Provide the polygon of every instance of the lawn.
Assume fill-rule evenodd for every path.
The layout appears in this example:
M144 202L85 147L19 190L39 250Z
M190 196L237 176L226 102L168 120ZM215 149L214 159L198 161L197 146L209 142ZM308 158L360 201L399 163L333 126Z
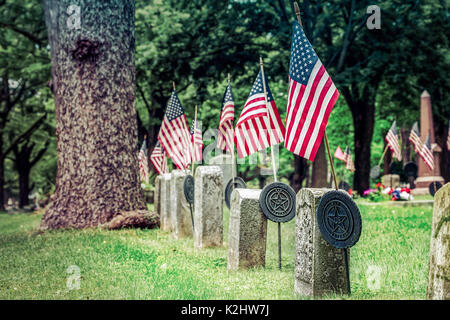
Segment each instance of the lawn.
M227 249L228 211L224 210L224 244L221 248L194 250L192 238L176 241L170 233L154 230L128 230L112 231L92 229L79 231L71 230L40 233L36 231L42 214L14 214L0 213L0 299L296 299L293 293L294 249L295 220L282 225L283 269L279 271L277 261L277 224L269 222L266 267L243 271L227 272ZM363 231L360 240L351 250L351 297L340 296L324 298L353 299L424 299L426 292L429 246L432 212L432 207L394 208L387 205L378 206L362 205ZM71 276L67 271L70 266L78 267L81 275L80 290L68 290L67 283ZM373 278L377 271L380 276Z

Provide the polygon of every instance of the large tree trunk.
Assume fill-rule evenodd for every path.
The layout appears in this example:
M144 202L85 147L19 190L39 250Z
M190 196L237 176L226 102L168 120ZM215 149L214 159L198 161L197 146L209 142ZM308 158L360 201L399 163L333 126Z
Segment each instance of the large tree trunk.
M369 189L370 185L370 169L371 147L375 117L374 113L375 107L371 104L364 101L357 101L351 105L349 104L353 114L354 132L355 162L354 187L361 196L365 190Z
M44 0L45 17L51 49L52 73L52 82L54 90L57 123L58 165L56 188L49 207L41 223L41 229L64 228L80 228L91 227L106 223L122 212L137 211L145 208L144 197L139 182L137 132L137 126L135 104L135 77L134 0L118 0L104 1ZM81 29L69 28L67 10L70 5L79 5L81 9Z
M0 211L6 210L5 209L5 201L5 197L4 182L5 184L4 177L4 160L2 159L0 159Z
M297 155L294 155L294 171L291 177L290 178L290 184L293 189L297 192L302 188L302 184L307 175L308 169L308 165L307 160Z
M324 188L328 186L328 181L327 161L327 157L325 153L325 144L324 139L318 149L316 157L313 163L312 172L312 188Z
M29 181L30 169L32 168L22 168L19 172L19 207L22 208L30 203L29 202L29 191L30 193L29 186Z

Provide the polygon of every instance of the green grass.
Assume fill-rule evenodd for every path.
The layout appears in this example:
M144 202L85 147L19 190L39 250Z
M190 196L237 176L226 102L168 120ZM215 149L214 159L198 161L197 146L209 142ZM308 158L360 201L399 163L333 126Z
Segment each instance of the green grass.
M40 233L35 231L41 219L40 214L14 214L0 213L0 299L296 299L293 293L294 265L294 242L295 220L282 225L283 271L278 271L277 240L277 224L269 222L266 261L266 267L243 271L227 271L227 247L228 211L224 210L224 247L195 251L192 238L176 240L168 233L157 230L128 230L112 231L92 229L79 231L71 230ZM363 231L360 241L351 249L351 261L352 299L424 299L426 290L429 244L432 208L393 208L383 206L361 206L363 221ZM66 269L72 265L79 266L81 273L81 289L69 290L66 285L69 275ZM382 270L379 290L371 290L366 277L368 270L374 266ZM344 296L331 296L326 298L349 298Z

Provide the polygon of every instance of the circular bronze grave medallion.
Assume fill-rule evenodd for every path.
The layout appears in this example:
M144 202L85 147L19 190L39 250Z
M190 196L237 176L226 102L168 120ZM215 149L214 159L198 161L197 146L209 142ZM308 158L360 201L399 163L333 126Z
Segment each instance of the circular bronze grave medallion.
M341 181L338 186L339 189L342 189L348 192L350 189L350 187L348 183L344 181Z
M337 248L348 248L356 244L360 237L362 225L360 212L357 206L350 196L341 191L334 190L325 193L319 203L316 214L319 228L323 237L328 243Z
M380 166L376 165L378 166L374 166L371 170L370 172L370 176L372 179L376 179L379 178L380 174Z
M441 183L436 181L437 182L434 182L430 183L429 188L429 192L434 198L435 193L442 187L442 184Z
M414 162L409 162L405 164L403 169L406 176L408 177L412 177L417 178L418 167L417 166Z
M227 185L225 191L225 202L228 208L230 208L231 200L231 195L232 191L236 188L241 188L245 189L246 188L246 184L244 180L243 179L239 177L235 177L234 180L234 185L233 182L233 178L231 179L230 180Z
M272 221L277 222L287 222L294 218L295 214L295 203L296 195L294 190L289 186L283 183L278 182L274 182L264 187L260 195L260 206L262 211L267 218Z
M184 194L186 199L189 204L193 204L194 202L194 179L192 175L187 175L184 180Z

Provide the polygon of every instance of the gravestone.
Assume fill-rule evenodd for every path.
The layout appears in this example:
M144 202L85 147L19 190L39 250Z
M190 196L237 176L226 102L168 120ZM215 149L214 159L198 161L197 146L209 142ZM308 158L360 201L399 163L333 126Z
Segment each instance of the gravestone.
M396 174L390 174L386 175L383 175L381 181L382 183L386 188L389 187L395 188L400 186L400 176Z
M170 192L170 202L171 204L170 215L172 223L172 230L174 235L176 239L184 238L192 235L192 223L189 204L186 199L184 192L184 180L188 172L179 170L173 170L172 173Z
M304 188L297 193L296 206L295 257L294 288L295 294L303 296L316 297L326 294L348 294L347 283L348 279L346 273L344 255L343 249L338 249L329 244L322 236L316 218L316 210L322 196L332 189L316 189ZM350 258L350 250L346 248L348 256Z
M195 227L194 234L194 247L199 249L207 247L220 246L223 244L223 190L222 171L219 166L200 166L196 169L195 178L194 213L194 223Z
M232 167L233 169L231 155L227 154L223 154L214 157L210 159L208 164L210 165L219 166L222 172L223 190L224 195L226 186L229 181L233 176L233 172ZM234 167L234 175L236 175L236 167Z
M434 170L429 169L429 168L420 156L416 156L418 168L418 177L415 181L416 188L411 191L413 195L428 195L429 191L428 187L433 181L440 182L443 186L444 180L441 176L439 163L442 150L435 142L435 137L433 120L431 100L429 93L425 90L421 96L421 104L420 109L421 113L420 120L420 133L422 142L424 142L428 134L430 134L431 147L434 158Z
M161 188L161 184L162 176L160 175L158 175L155 179L154 194L154 198L153 196L154 202L154 211L157 215L161 216L161 205L160 198Z
M171 173L166 173L161 176L160 199L160 213L161 211L160 220L160 226L161 230L166 231L172 231L172 226L170 218L170 189Z
M450 300L450 183L448 183L435 193L430 248L429 271L427 293L427 299L444 300Z
M265 267L266 238L267 234L267 220L260 208L259 201L261 190L247 189L234 189L231 196L230 217L228 243L228 269L233 270L241 268L247 268L260 266Z

